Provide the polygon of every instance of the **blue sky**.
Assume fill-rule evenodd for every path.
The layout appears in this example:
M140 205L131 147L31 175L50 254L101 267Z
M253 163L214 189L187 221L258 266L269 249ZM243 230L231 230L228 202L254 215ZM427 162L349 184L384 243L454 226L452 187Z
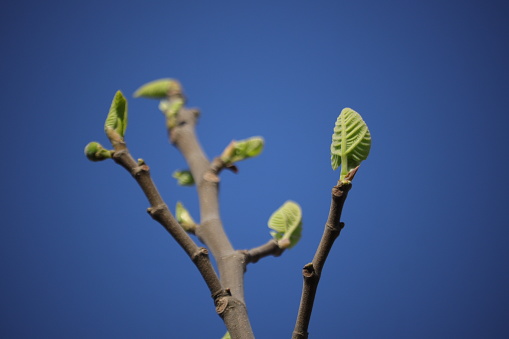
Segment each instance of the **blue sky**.
M177 186L170 173L186 166L182 157L167 141L163 118L155 102L130 97L141 84L165 76L181 80L190 105L202 109L198 135L210 159L220 153L231 140L260 135L267 140L262 156L239 163L240 173L222 173L221 209L224 225L236 249L256 247L270 239L266 223L272 212L290 198L303 208L304 227L302 242L279 258L268 258L249 266L246 275L246 300L256 338L289 338L293 329L302 285L301 267L312 259L327 217L331 190L340 175L330 168L329 149L334 122L342 108L351 107L362 114L372 133L372 152L357 174L342 217L346 226L330 254L323 273L309 331L312 338L508 338L509 292L506 153L509 97L509 6L501 1L264 1L250 2L228 1L73 1L17 2L6 0L0 6L0 108L0 135L3 151L0 247L0 338L220 338L226 331L194 266L165 231L146 214L147 202L131 177L113 162L91 163L83 156L83 147L93 139L107 145L102 126L115 91L121 89L129 99L129 124L125 139L134 157L145 159L162 195L171 209L179 199L198 218L195 189Z

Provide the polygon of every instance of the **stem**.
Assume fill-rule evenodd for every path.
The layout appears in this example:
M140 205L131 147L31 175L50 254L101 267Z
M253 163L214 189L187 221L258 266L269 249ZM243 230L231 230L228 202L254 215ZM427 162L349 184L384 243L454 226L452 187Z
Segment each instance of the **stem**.
M303 271L303 280L304 278L301 300L292 339L304 339L308 337L308 328L318 285L323 267L334 242L339 235L344 225L340 220L343 207L349 191L351 188L351 183L339 182L338 185L333 187L331 203L328 219L326 223L323 235L312 262L304 266Z
M204 152L195 133L195 127L197 116L197 111L184 108L179 111L177 119L177 125L169 130L170 134L170 141L180 150L187 162L196 184L200 207L200 225L195 232L198 237L210 250L217 263L221 284L223 288L229 291L235 300L231 300L224 309L225 314L224 318L232 338L254 338L245 306L244 295L245 254L240 251L235 251L224 230L220 216L219 209L218 191L219 185L217 176L212 176L213 180L207 179L211 177L205 175L218 171L216 163L211 164ZM231 326L239 326L237 335L232 331ZM229 327L227 320L231 323Z
M283 253L285 249L279 247L277 240L271 239L265 244L247 251L246 251L246 263L255 263L262 258L270 255L275 256L279 256Z

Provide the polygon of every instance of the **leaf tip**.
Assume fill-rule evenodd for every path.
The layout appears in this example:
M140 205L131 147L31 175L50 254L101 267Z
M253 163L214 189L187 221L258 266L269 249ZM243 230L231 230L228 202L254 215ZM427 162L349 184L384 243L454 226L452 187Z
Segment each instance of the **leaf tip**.
M136 98L142 97L152 99L162 99L168 97L171 93L176 94L181 94L182 89L180 84L177 80L169 78L162 78L147 83L141 86L134 92L133 96Z

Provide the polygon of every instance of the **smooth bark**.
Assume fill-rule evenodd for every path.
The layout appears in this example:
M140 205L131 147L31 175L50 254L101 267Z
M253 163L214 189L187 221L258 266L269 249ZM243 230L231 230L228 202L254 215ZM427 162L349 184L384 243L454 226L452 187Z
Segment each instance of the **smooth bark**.
M340 220L341 215L344 204L351 186L350 182L344 183L340 182L337 186L333 187L331 203L328 219L326 223L323 235L313 259L311 263L305 265L302 272L303 276L303 287L301 299L295 327L293 332L292 339L304 339L308 338L308 329L317 289L323 267L334 242L339 235L344 225Z
M187 162L196 184L200 207L200 224L195 231L196 235L209 249L217 263L221 285L226 290L230 292L233 299L229 299L227 303L221 303L224 307L224 317L225 323L230 322L229 330L232 337L245 339L254 338L247 313L244 298L245 253L234 249L224 230L220 216L218 195L219 185L219 173L223 168L221 162L215 161L211 163L205 154L199 142L195 132L196 121L199 114L197 110L182 108L177 119L177 125L169 130L170 140L180 151ZM238 336L232 331L232 325L238 332Z

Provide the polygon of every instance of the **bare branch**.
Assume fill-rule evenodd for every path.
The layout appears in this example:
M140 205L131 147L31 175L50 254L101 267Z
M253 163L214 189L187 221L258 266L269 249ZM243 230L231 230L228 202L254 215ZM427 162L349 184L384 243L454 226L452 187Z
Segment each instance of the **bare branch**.
M304 266L303 271L303 287L300 306L293 334L291 339L306 339L308 336L308 328L310 320L316 292L324 264L335 240L339 235L344 225L340 220L341 215L344 204L351 186L351 182L339 182L337 186L333 187L331 203L329 214L322 238L320 242L312 262Z
M224 165L216 160L211 164L201 146L195 133L195 126L198 115L195 110L182 108L177 117L177 124L169 128L170 140L182 153L188 164L196 184L200 207L200 226L196 228L195 234L210 250L217 263L222 288L229 290L233 299L227 304L224 319L233 338L254 338L247 314L244 298L244 287L245 255L234 249L225 232L220 218L218 192L219 180L214 180ZM230 326L241 326L238 337L230 330ZM216 176L211 180L210 173Z

